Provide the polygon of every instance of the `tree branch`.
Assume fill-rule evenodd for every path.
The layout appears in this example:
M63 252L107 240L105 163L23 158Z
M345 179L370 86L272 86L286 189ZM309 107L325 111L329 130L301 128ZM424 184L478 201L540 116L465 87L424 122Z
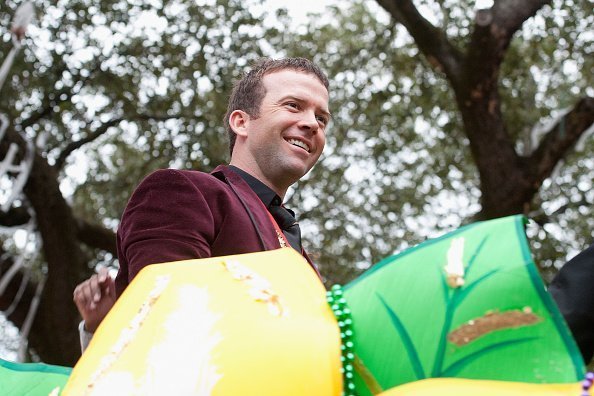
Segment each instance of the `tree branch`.
M28 118L21 121L19 125L22 131L35 124L42 119L47 117L54 113L54 107L71 99L73 95L73 90L76 85L81 79L80 78L75 79L72 85L65 86L57 92L53 92L46 93L42 102L43 103L42 107ZM68 70L65 64L62 64L60 69L54 74L57 80ZM65 95L64 99L61 98Z
M93 141L101 136L107 132L110 128L115 126L125 119L121 117L110 120L103 124L84 138L78 140L70 143L63 149L56 161L54 167L59 170L62 169L68 156L73 152L78 149L84 145Z
M73 80L72 84L66 85L61 90L56 93L52 92L43 100L44 106L28 118L21 121L19 125L22 131L43 119L54 113L55 106L70 100L90 79L94 77L95 72L100 70L101 59L96 59L92 67L87 68L89 72L87 76L82 76L78 69L69 69L65 63L62 63L62 67L55 73L57 81L66 71L72 76ZM66 95L65 99L61 99L62 95ZM75 88L77 88L75 93Z
M22 207L12 207L9 211L5 212L0 211L0 226L8 227L12 227L27 224L31 218L27 208L20 206Z
M414 39L421 52L426 56L428 60L437 70L442 71L454 82L460 81L460 65L462 58L462 54L448 39L444 31L434 26L420 14L411 0L377 0L380 5L398 22L405 26L408 31Z
M35 124L42 119L47 117L53 113L54 104L48 102L46 105L33 114L28 118L23 120L19 125L22 131L29 127Z
M115 256L117 255L116 242L116 234L111 230L96 224L92 224L86 221L79 219L76 220L77 230L77 236L80 241L93 248L98 248L106 251Z
M104 250L115 255L117 254L115 233L111 230L78 218L76 218L77 234L79 241L91 247ZM12 208L7 212L0 212L0 226L9 227L21 226L28 223L31 217L28 210L24 207Z
M59 170L62 169L68 156L73 152L86 144L95 140L107 132L112 127L117 125L124 120L135 121L135 120L142 121L163 121L176 118L180 118L184 115L179 114L171 115L160 115L138 114L134 116L125 118L121 117L115 118L105 123L85 137L74 142L69 143L62 151L56 161L54 167Z
M497 33L504 34L507 41L506 47L512 37L518 29L520 29L524 22L535 15L537 11L547 4L551 3L551 0L497 0L492 7L493 17L493 23L496 25ZM492 35L497 35L495 31Z
M583 133L594 125L594 97L585 97L580 100L572 110L561 118L551 129L541 141L537 148L531 156L529 162L533 168L535 183L540 183L549 176L557 164L576 143L583 134Z
M465 75L472 79L466 82L468 87L473 91L473 96L490 97L489 92L496 90L499 70L507 49L513 36L527 19L535 15L537 11L551 0L501 0L495 2L492 8L476 11L474 30L466 54Z
M588 201L586 197L583 195L579 201L573 201L569 200L566 204L562 205L551 213L547 214L542 207L534 211L530 212L527 216L542 227L545 225L554 221L553 218L558 216L564 213L569 209L576 209L582 206L591 205L592 203Z

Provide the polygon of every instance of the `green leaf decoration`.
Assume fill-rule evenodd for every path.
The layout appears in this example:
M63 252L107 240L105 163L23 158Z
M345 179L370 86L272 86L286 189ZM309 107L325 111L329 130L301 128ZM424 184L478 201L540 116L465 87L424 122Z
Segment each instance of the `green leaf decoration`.
M451 377L515 381L535 383L568 383L580 381L586 371L579 351L557 307L546 291L531 257L524 231L525 217L511 216L505 218L475 223L381 261L356 280L344 287L344 295L352 313L354 336L354 351L358 360L357 371L365 370L367 383L371 377L383 390L428 377ZM357 394L362 396L374 394L360 376L355 376Z
M483 355L490 352L491 350L500 349L507 346L511 346L522 343L537 340L537 337L527 337L525 338L517 339L506 341L501 342L493 344L463 358L453 364L441 372L441 377L457 377L460 370L467 366L474 361L479 358Z
M59 395L64 386L67 381L72 369L71 368L40 363L16 363L7 361L0 359L0 394L8 396L38 396Z
M395 328L402 340L403 344L405 348L411 364L418 379L422 379L426 378L425 374L418 355L414 346L411 338L398 317L390 307L383 299L379 294L378 297L384 306Z

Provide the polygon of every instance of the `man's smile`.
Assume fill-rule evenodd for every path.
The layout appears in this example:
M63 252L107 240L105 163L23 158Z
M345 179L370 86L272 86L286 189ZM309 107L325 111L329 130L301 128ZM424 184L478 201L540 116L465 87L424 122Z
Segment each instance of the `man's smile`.
M286 139L287 142L295 146L299 147L303 149L309 153L311 151L309 146L304 142L293 138L288 138L290 139Z

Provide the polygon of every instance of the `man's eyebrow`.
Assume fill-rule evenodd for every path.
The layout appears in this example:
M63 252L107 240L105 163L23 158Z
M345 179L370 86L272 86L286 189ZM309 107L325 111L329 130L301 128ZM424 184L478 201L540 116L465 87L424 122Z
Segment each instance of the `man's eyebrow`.
M279 102L282 102L289 99L294 100L300 102L305 102L306 100L300 97L291 94L287 94L289 95L284 96L279 99Z
M280 98L278 102L282 102L288 99L294 100L298 102L306 102L307 100L297 96L290 94ZM330 119L333 119L333 117L331 113L327 110L322 109L321 112Z

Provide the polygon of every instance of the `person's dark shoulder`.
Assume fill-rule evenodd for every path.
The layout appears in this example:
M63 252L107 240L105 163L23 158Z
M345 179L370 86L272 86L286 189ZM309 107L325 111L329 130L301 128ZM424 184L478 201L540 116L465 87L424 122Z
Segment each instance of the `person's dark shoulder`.
M158 188L159 190L163 188L167 189L172 188L171 192L180 191L175 188L185 187L183 188L195 188L201 191L218 190L226 190L228 187L225 182L216 177L211 174L205 172L193 170L167 169L158 169L146 176L139 185L137 189L149 188L150 189Z
M221 182L217 178L210 174L205 172L194 170L175 169L169 168L164 169L158 169L149 174L142 180L141 184L147 181L157 180L166 182L168 181L175 180L179 178L186 179L193 182L212 182L217 181Z
M144 229L150 230L164 224L173 225L178 229L190 228L201 220L215 221L234 199L233 195L228 186L222 181L207 173L190 170L166 169L159 169L146 176L139 184L131 195L122 215L118 232L123 238Z

